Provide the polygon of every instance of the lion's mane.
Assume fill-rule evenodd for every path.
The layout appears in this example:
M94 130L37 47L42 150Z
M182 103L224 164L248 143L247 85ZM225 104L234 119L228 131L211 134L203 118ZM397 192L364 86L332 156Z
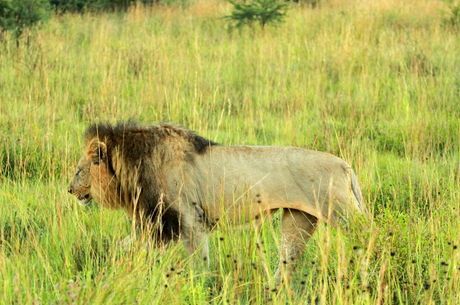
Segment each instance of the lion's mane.
M107 166L111 181L111 185L103 195L106 199L107 204L114 208L122 208L131 216L141 223L155 225L155 234L162 242L178 239L181 229L181 215L174 205L170 205L164 192L167 172L165 167L172 163L188 162L193 161L194 156L205 153L208 148L216 143L204 138L189 130L175 125L162 123L157 125L143 126L131 120L113 125L96 123L87 128L84 137L87 144L96 139L104 143L107 148Z

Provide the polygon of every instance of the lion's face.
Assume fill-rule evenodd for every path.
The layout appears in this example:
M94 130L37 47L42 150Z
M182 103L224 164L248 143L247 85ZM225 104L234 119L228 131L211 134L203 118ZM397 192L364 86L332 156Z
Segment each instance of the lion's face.
M83 156L78 163L75 174L68 188L68 192L76 197L82 205L86 206L90 203L92 199L91 192L91 161L84 157Z
M85 206L89 204L93 199L99 203L105 205L106 193L110 192L109 188L113 182L113 178L108 169L106 147L104 143L97 140L93 140L89 144L86 152L79 162L77 166L75 174L69 186L68 191L72 195L76 196L80 203Z

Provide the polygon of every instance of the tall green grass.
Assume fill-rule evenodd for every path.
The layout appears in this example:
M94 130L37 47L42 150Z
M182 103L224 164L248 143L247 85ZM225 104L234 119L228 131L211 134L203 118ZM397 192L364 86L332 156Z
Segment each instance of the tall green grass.
M447 8L440 1L328 1L317 9L293 6L284 25L229 33L223 16L230 12L227 4L208 0L181 7L136 7L125 13L55 16L32 36L28 46L16 47L16 41L7 37L0 45L0 304L263 304L271 300L275 304L456 304L460 302L460 77L460 42L457 29L445 25ZM134 117L142 122L175 121L223 144L293 145L331 152L349 161L355 168L374 219L371 224L350 223L347 228L335 228L322 224L307 248L300 268L291 286L275 290L270 284L276 264L278 215L257 234L250 227L236 231L223 223L211 237L211 270L196 269L180 243L166 249L146 250L141 240L125 251L119 244L131 232L128 218L119 211L80 207L65 190L82 149L82 130L92 121L115 121Z

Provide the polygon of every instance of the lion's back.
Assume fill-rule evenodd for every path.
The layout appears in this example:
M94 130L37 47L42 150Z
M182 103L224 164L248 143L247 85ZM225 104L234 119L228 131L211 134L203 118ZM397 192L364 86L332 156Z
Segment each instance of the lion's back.
M255 208L265 210L287 207L300 209L322 218L328 213L328 205L332 198L340 202L347 202L350 197L350 173L351 167L343 160L330 154L321 152L292 147L246 146L237 146L229 147L222 146L213 148L196 163L201 179L201 184L204 188L203 193L207 194L206 201L211 202L226 202L227 206L235 206L235 197L242 202L256 202Z

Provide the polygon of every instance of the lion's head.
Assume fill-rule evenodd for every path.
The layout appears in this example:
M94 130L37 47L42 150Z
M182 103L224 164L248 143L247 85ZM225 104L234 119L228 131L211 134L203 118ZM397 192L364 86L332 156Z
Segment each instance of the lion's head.
M187 160L193 160L196 155L205 153L208 148L216 143L201 137L187 129L168 124L144 126L131 121L115 124L92 124L86 129L84 137L86 148L84 153L78 164L75 175L67 191L79 199L82 205L86 205L92 200L105 207L125 210L132 217L142 223L162 223L160 237L167 240L178 236L179 222L177 212L169 202L168 189L173 180L168 179L168 171L173 164L181 164Z
M101 123L92 124L86 129L84 137L86 148L84 153L78 164L75 175L68 189L69 193L76 196L84 206L93 199L102 206L112 208L125 210L127 214L141 224L153 225L158 231L156 237L163 241L169 241L179 237L181 220L178 210L170 200L175 195L169 196L168 188L172 185L177 185L178 181L169 178L171 168L176 168L178 164L192 162L197 155L205 153L209 147L217 144L184 128L164 123L156 125L143 126L132 121L115 124Z
M109 161L107 155L107 148L105 143L96 138L94 138L90 140L89 139L85 154L78 163L75 174L68 188L68 192L76 197L82 205L88 205L93 199L103 205L107 205L106 194L115 182L114 179L113 174L111 174Z

